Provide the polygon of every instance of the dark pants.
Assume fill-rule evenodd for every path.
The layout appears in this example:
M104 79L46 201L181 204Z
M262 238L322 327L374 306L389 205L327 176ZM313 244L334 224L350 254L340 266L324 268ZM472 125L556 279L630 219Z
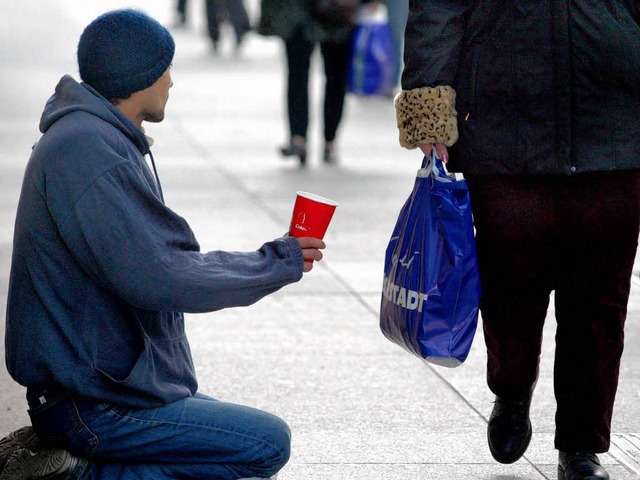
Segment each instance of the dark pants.
M184 17L186 17L187 1L188 0L178 0L177 3L177 9L178 13Z
M288 70L287 95L287 102L289 125L291 136L300 136L306 138L309 121L309 78L311 58L315 45L306 38L303 27L301 25L286 43L287 64ZM323 112L324 126L324 139L328 142L334 141L343 113L351 48L351 41L341 43L321 42L320 47L324 65L325 81Z
M605 452L609 447L611 417L617 387L631 274L638 243L640 215L640 171L629 171L580 174L570 177L520 176L467 176L477 232L477 245L483 292L481 310L488 355L488 384L493 393L504 398L525 394L534 387L537 377L543 329L551 291L555 291L555 309L557 325L555 344L554 387L557 404L555 447L564 451Z
M242 0L206 0L206 11L208 34L211 40L216 44L220 38L220 24L227 19L233 27L237 43L241 42L242 38L250 29L250 21Z

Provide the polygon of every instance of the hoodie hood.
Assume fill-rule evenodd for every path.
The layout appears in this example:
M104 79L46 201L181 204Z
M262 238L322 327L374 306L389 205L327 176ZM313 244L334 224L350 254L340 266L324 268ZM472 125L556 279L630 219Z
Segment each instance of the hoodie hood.
M79 111L88 113L110 124L119 130L134 143L144 156L149 152L149 143L143 131L125 115L94 89L86 83L79 83L69 75L65 75L59 82L54 93L47 102L41 117L39 128L42 133L46 132L53 124L66 115Z

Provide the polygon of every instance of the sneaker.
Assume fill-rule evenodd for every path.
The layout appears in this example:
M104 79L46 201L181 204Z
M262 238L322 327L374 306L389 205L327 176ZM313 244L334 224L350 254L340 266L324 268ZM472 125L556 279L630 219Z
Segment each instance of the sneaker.
M43 448L35 452L24 447L23 449L15 450L8 459L4 469L0 475L0 480L66 480L70 479L76 467L80 464L81 460L65 450L52 448Z
M39 439L35 433L32 427L28 426L12 432L8 435L0 440L0 473L2 472L10 456L16 451L22 449L36 450L42 446Z

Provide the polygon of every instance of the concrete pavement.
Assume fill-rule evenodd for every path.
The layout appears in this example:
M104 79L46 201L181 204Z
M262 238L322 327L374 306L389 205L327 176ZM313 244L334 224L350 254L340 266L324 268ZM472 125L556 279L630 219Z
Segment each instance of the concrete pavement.
M266 409L283 417L293 429L293 457L278 478L284 480L526 479L556 479L556 452L553 448L554 412L552 373L554 321L552 308L546 326L540 376L532 408L534 437L525 458L510 466L494 462L486 445L486 422L494 400L484 381L485 352L480 330L466 364L454 370L426 365L386 340L377 328L384 251L399 209L409 193L421 156L398 147L393 106L389 100L349 97L339 139L340 163L330 169L320 164L319 64L315 64L311 145L317 147L306 170L277 156L276 147L287 138L283 113L284 69L280 41L250 34L239 57L234 55L229 41L215 57L203 32L203 2L191 2L189 28L174 30L177 48L173 71L174 84L164 123L147 125L147 133L155 139L154 152L167 203L190 222L204 250L252 250L287 230L296 189L315 192L340 202L327 236L325 259L300 281L250 307L188 317L188 327L202 391L218 398ZM44 104L62 74L76 75L75 46L83 27L102 11L126 5L139 6L168 25L172 20L172 0L119 1L115 0L25 2L4 0L0 7L0 310L5 310L13 223L22 174L32 144L38 137L37 124ZM601 458L615 480L640 478L640 286L634 278L621 378L613 424L613 448ZM28 423L23 389L10 379L3 365L0 369L0 436ZM258 12L257 0L246 3L254 19Z

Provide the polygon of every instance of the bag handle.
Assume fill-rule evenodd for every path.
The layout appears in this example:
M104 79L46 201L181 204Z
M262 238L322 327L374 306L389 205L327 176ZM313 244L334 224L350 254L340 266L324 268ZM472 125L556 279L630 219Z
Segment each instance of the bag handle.
M422 167L417 172L417 178L424 178L431 177L433 180L447 183L456 181L454 176L448 174L441 160L437 155L435 148L432 148L430 157L424 156Z

